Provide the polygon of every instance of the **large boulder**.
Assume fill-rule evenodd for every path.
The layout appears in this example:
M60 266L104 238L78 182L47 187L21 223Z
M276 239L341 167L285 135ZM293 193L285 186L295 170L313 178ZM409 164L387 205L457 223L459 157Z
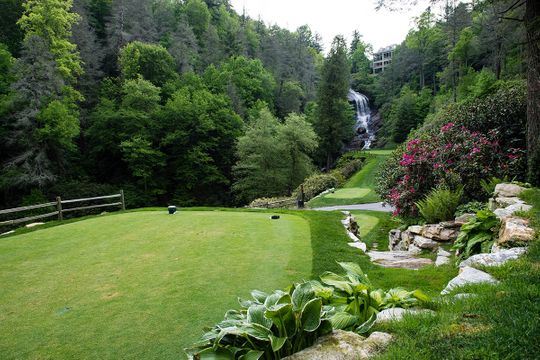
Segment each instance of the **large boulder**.
M516 247L518 248L506 249L502 250L496 253L485 253L474 255L463 261L459 265L459 267L468 267L491 266L499 266L510 260L516 260L526 252L528 248L522 247Z
M321 337L317 339L314 345L290 356L283 358L285 360L349 360L368 359L374 356L382 350L387 347L392 340L392 335L380 332L374 332L367 338L361 336L354 333L341 330L334 330L332 333Z
M456 226L454 222L443 222L445 223L425 225L422 232L421 236L437 241L453 241L458 238L459 230Z
M437 253L437 257L435 262L435 266L440 266L445 265L450 263L450 261L451 253L448 252L440 248L439 249Z
M393 229L389 231L388 240L389 238L389 249L390 251L394 250L398 250L396 248L401 241L401 230L397 229Z
M498 197L494 199L495 202L498 207L503 207L503 208L511 205L520 204L524 203L524 201L517 197Z
M509 247L526 244L534 238L534 231L529 225L529 220L518 217L514 217L506 217L502 219L502 224L499 233L499 237L496 242L497 245L503 247Z
M421 235L424 227L420 225L412 225L414 226L409 226L407 230L411 233L418 235Z
M448 283L441 293L441 295L445 295L449 293L454 289L465 285L472 284L485 283L496 284L500 282L490 275L482 271L475 269L471 267L464 267L460 269L460 273Z
M515 184L507 183L496 184L494 195L495 198L500 197L517 197L525 190L527 190L525 188Z
M475 213L465 213L455 218L455 224L460 226L466 223L477 215L473 214Z
M433 250L437 249L440 246L437 242L425 237L418 235L417 234L414 238L413 244L418 247L422 249L426 249Z

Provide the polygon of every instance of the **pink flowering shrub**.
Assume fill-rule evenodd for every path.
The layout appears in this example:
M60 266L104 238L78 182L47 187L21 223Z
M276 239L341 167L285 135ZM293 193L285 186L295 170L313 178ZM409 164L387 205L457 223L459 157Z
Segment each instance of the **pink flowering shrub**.
M415 203L420 200L432 189L440 185L445 185L454 189L462 185L465 191L465 196L471 199L478 199L482 193L479 181L492 176L500 177L512 173L513 166L518 166L524 154L524 150L517 148L501 149L498 139L498 132L494 130L483 133L473 131L449 121L441 127L422 132L416 137L402 145L394 154L393 158L384 165L379 175L377 191L388 203L396 207L394 215L407 216L417 216L417 209Z

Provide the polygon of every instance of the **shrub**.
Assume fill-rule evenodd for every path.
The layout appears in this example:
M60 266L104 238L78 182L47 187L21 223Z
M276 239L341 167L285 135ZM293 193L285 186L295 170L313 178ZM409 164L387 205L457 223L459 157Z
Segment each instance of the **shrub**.
M340 168L346 166L349 162L357 160L361 160L363 164L367 157L366 154L361 151L350 151L345 153L340 156L336 163L336 168Z
M487 208L487 204L483 202L477 201L472 201L465 204L459 205L456 210L454 215L457 217L462 215L465 214L475 214L479 211L488 209Z
M492 196L494 193L496 185L508 181L508 177L506 176L502 179L495 177L491 177L488 179L484 179L480 180L480 185L484 191L488 196Z
M354 159L344 163L338 167L336 167L336 170L340 172L345 179L349 178L361 169L364 163L364 160L360 159Z
M493 130L485 134L472 131L463 126L459 126L453 123L448 123L439 128L430 127L416 133L414 138L401 146L387 162L383 165L378 177L377 192L389 203L396 207L395 215L406 216L416 216L417 208L415 204L434 188L445 185L453 189L462 184L467 198L478 198L481 191L479 180L491 176L503 176L512 172L521 160L521 156L508 152L513 150L502 150L499 144L497 132Z
M304 181L303 185L304 189L305 201L308 201L322 192L328 189L337 187L339 182L334 175L328 174L317 174L309 177ZM300 191L300 187L296 189L292 197L297 197Z
M495 238L498 228L500 222L497 218L494 213L488 210L482 210L477 212L476 216L463 225L452 249L457 251L457 263L473 255L481 252L485 253L489 252Z
M433 190L422 200L418 201L416 204L422 217L429 223L437 223L443 221L452 220L463 195L463 188L461 187L454 191L444 186Z
M258 198L252 201L247 207L254 208L278 208L283 207L285 208L294 205L296 202L296 198L292 197L273 197L269 198Z

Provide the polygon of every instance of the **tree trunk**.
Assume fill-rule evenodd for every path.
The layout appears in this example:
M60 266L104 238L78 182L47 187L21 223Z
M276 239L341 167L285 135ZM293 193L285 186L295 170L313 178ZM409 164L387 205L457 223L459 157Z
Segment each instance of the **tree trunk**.
M536 0L528 0L526 3L525 22L528 52L528 67L527 71L528 85L527 116L527 149L528 159L529 181L533 184L540 185L540 1Z

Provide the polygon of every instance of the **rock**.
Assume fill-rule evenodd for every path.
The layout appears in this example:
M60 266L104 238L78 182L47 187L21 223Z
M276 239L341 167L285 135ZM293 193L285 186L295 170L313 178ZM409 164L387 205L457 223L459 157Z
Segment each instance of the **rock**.
M500 282L494 278L490 275L482 271L475 269L471 267L464 267L460 269L460 274L454 278L448 283L446 287L441 293L441 295L446 295L454 289L468 284L487 283L496 284Z
M437 267L451 263L450 262L450 258L446 256L444 256L438 255L435 262L435 266Z
M500 197L517 197L525 190L527 190L525 188L515 184L503 183L496 185L494 195L495 198Z
M393 229L389 231L388 240L389 238L389 249L390 251L395 250L397 250L396 247L401 241L401 230L397 229Z
M410 231L406 230L401 232L401 239L405 247L408 248L408 247L414 239L414 236Z
M522 247L517 247L519 248L505 249L500 251L496 253L485 253L474 255L463 261L459 265L459 267L464 267L493 266L499 266L510 260L516 260L526 252L528 248Z
M475 217L475 214L470 213L466 213L464 214L459 216L455 219L455 223L461 225L465 224L466 223L470 220Z
M360 237L359 232L359 226L355 218L351 215L350 215L347 217L348 223L346 226L347 230L352 233L357 237Z
M392 335L380 332L374 332L367 338L361 336L351 332L340 330L334 330L332 333L321 337L315 341L314 345L301 351L282 359L287 360L350 360L367 359L372 357L385 348L392 340Z
M451 253L444 250L445 249L439 248L437 254L438 256L447 257L451 257Z
M32 223L25 225L25 227L30 228L32 228L36 226L40 226L46 224L42 222L34 222L36 223Z
M434 264L431 259L423 258L416 258L411 252L407 251L370 251L366 253L370 258L373 263L389 268L394 268L417 269Z
M421 249L415 245L414 244L410 244L408 248L408 252L414 255L420 254L422 251L422 249Z
M512 216L512 213L504 208L498 208L493 211L496 216L499 219L503 219Z
M10 230L12 231L8 231L0 234L0 236L9 235L15 233L15 230Z
M367 250L367 245L365 243L361 242L352 242L347 244L350 246L361 250L364 252L368 251Z
M414 226L409 226L407 230L411 233L419 235L421 235L423 231L423 226L419 225L412 225Z
M459 230L455 228L454 222L445 222L447 224L451 224L447 227L444 226L445 223L425 225L421 235L426 238L431 239L437 241L452 241L456 239L458 235Z
M435 312L433 310L423 309L411 309L395 308L386 309L381 311L377 314L377 318L374 324L382 323L390 321L398 321L402 319L406 315L422 315L424 314L435 315Z
M534 238L534 231L529 225L529 220L517 217L507 217L502 219L502 224L499 233L499 237L496 242L497 246L508 247L517 244L526 244Z
M359 242L360 240L356 235L351 232L347 230L347 234L351 240L353 240L355 242Z
M505 208L508 211L512 214L513 214L518 211L528 211L533 208L532 207L531 205L528 205L524 203L515 203L517 204L510 205Z
M525 202L517 197L498 197L494 199L494 200L498 206L503 208L511 205L518 204L522 204Z
M433 250L437 248L438 248L439 244L436 242L432 240L422 236L417 235L414 237L414 241L413 244L418 247L422 249L429 249Z

